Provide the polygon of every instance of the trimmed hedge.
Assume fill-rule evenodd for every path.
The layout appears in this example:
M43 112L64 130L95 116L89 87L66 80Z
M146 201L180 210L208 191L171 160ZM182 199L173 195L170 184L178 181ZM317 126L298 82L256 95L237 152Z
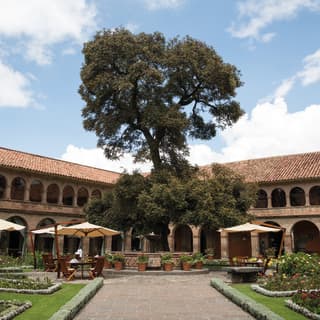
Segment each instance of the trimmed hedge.
M49 320L72 320L75 316L86 304L96 293L103 285L103 278L95 278L94 280L90 281L88 285L87 285L79 291L77 295L76 295L58 310Z
M30 301L6 300L0 300L0 304L4 304L8 306L8 308L2 312L0 314L0 320L8 320L12 319L32 306L32 304Z
M245 311L251 314L255 319L264 320L284 320L284 319L267 308L261 304L246 296L235 289L229 286L219 279L213 278L211 281L211 285L221 293L231 300L233 302L239 306Z

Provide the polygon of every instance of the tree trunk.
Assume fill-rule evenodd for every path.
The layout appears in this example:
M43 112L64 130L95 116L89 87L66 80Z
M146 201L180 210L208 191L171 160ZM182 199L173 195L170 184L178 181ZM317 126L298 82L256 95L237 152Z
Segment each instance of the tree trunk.
M160 236L161 236L160 239L162 250L163 251L170 251L168 240L168 234L169 234L168 230L168 225L164 225L161 227Z

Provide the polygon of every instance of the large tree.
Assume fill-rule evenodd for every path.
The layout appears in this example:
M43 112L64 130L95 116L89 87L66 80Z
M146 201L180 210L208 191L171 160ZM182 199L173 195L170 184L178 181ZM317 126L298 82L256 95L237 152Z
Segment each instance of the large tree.
M255 186L247 185L242 178L233 172L222 166L214 165L209 176L195 175L184 180L164 171L158 171L145 178L137 173L132 175L126 174L119 179L113 191L111 205L104 200L102 200L106 205L102 206L95 202L93 206L87 206L86 211L89 218L94 218L99 210L104 210L103 214L99 216L103 223L124 231L128 230L132 227L140 234L145 234L153 231L160 235L159 249L164 250L169 250L168 242L169 224L190 224L207 228L212 230L244 222L250 219L247 212L255 199Z
M98 138L98 146L103 148L107 159L117 159L125 152L133 152L136 161L151 160L155 169L172 168L179 175L187 164L186 158L188 154L187 137L199 139L210 139L216 135L216 130L234 124L243 113L238 103L234 99L237 87L241 86L240 73L234 65L224 62L212 47L190 37L172 39L167 41L161 33L145 34L147 33L134 34L124 29L98 31L92 41L86 42L83 49L84 61L81 71L82 83L78 91L86 104L82 111L84 129L95 132Z

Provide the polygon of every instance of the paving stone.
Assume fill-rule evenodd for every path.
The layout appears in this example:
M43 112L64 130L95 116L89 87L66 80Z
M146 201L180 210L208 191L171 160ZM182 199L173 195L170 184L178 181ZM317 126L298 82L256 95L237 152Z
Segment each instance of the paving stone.
M189 275L184 276L178 275L149 276L135 275L106 279L105 278L104 285L75 318L75 320L94 320L98 319L115 320L208 320L214 319L220 320L237 320L253 319L253 317L231 302L217 291L210 286L210 279L214 277L224 277L225 273L214 272L209 274Z

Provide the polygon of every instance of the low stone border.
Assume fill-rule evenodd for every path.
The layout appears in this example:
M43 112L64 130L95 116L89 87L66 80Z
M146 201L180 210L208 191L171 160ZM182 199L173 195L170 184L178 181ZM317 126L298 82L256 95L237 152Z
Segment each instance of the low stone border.
M62 284L61 283L57 283L53 285L46 289L24 289L6 288L0 288L0 292L10 292L28 294L51 294L56 291L60 289Z
M291 300L286 300L285 303L286 306L291 309L301 314L310 319L316 320L320 320L320 315L313 313L307 309L295 303Z
M256 284L252 284L251 286L252 290L263 295L273 297L288 297L294 295L297 291L298 290L282 291L271 291L264 288Z
M32 303L29 301L19 301L13 300L15 301L5 300L0 300L0 303L6 303L11 305L11 307L1 313L0 314L0 320L8 320L12 319L32 306Z
M267 308L263 305L246 296L235 289L226 284L223 280L214 278L211 281L211 285L221 293L231 300L234 303L241 307L245 311L252 315L255 319L268 320L284 320L284 319Z
M103 278L96 278L91 281L83 288L70 300L57 311L49 320L72 320L75 316L86 304L96 293L103 285Z

